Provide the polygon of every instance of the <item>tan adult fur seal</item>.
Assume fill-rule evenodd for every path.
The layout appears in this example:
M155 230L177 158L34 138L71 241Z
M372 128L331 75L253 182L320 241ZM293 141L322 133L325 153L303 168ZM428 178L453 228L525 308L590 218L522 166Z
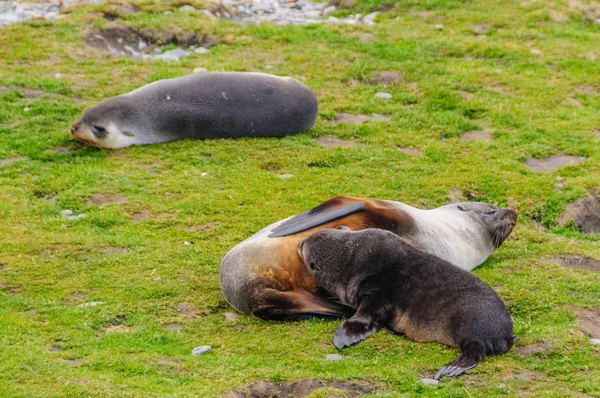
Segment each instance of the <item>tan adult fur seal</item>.
M313 209L271 225L231 249L222 261L220 272L221 289L227 302L238 311L265 319L282 320L293 320L314 317L337 317L352 314L352 310L329 299L330 294L318 286L314 278L307 270L297 252L298 242L318 231L343 225L353 230L376 228L392 231L415 248L439 257L465 270L470 270L485 261L492 252L499 247L508 236L516 223L517 213L512 210L499 208L488 204L471 202L446 205L432 210L421 210L399 202L383 200L338 197L327 201Z
M110 98L88 108L72 126L71 131L75 138L89 145L104 148L120 148L132 145L144 145L190 138L281 137L306 131L314 125L318 110L317 99L309 88L295 79L260 73L245 73L225 72L188 75L183 77L157 81L126 94Z

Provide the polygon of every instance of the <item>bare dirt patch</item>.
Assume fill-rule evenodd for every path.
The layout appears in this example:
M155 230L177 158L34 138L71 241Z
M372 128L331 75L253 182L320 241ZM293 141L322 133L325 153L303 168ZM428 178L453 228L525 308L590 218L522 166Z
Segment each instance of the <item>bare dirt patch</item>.
M422 150L415 148L411 147L407 147L397 146L397 149L408 155L414 156L418 156L423 155L424 152Z
M573 256L569 256L559 258L559 257L552 259L559 265L567 268L587 270L594 272L600 273L600 260L593 258L589 257Z
M196 318L196 312L192 303L181 303L176 306L178 310L181 317L190 318Z
M55 352L61 352L65 350L61 347L56 345L51 345L49 348L50 351Z
M106 333L127 333L135 331L135 328L133 327L121 325L112 325L108 327L105 329Z
M104 247L101 249L104 253L111 254L119 254L126 253L130 252L130 249L126 247L112 246L106 246L108 247Z
M554 345L552 342L540 342L542 343L528 344L530 345L520 346L515 348L516 353L521 356L530 356L534 354L541 353L545 352L552 349Z
M193 233L198 232L206 232L210 231L214 229L218 226L218 223L214 222L211 222L207 223L196 225L189 226L185 228L185 232Z
M560 155L558 156L554 156L543 159L537 159L531 157L527 159L526 164L530 169L531 171L538 172L551 173L563 166L568 165L574 165L582 162L586 160L586 158L582 157Z
M460 136L460 140L467 141L490 141L494 140L494 138L488 131L484 130L471 130L473 131L468 131L464 133Z
M578 322L580 326L589 337L596 339L600 339L600 310L596 310L592 311L581 308L576 308L575 313L577 314Z
M27 157L19 156L21 157L16 157L10 158L0 159L0 167L12 164L13 163L28 160L30 159Z
M71 97L64 95L54 93L50 93L46 91L39 89L33 89L15 86L10 87L8 86L0 86L0 92L17 91L24 97L30 99L34 99L43 96L47 96L59 98L70 98L74 100L78 105L85 102L82 98L75 96Z
M574 221L578 228L584 233L600 233L600 205L598 196L596 192L591 191L588 196L579 199L567 205L565 210L558 220L559 225L564 226L571 221Z
M473 100L474 98L474 94L464 91L458 91L459 94L464 100L469 101Z
M374 73L367 79L367 83L371 85L379 85L388 86L403 83L404 79L403 75L398 72L394 71L380 71Z
M335 119L334 124L342 124L340 123L349 124L361 124L367 121L379 121L388 122L391 120L391 116L385 115L374 114L368 115L355 115L344 113L338 113L336 120Z
M49 151L56 154L66 154L74 152L71 148L64 146L60 146Z
M66 360L66 362L69 366L76 367L80 367L83 363L83 361L78 359L74 359L72 360Z
M85 293L81 292L78 292L71 294L70 298L72 299L70 300L80 300L86 297L87 295Z
M336 137L332 136L323 136L316 139L317 142L322 145L331 148L348 148L357 147L361 145L357 142L340 139Z
M325 388L339 391L345 397L356 397L373 392L376 388L368 382L346 381L322 381L315 379L306 379L292 383L288 382L280 383L272 383L264 381L260 381L253 384L248 387L248 392L246 393L234 390L229 392L225 397L231 398L235 397L258 398L264 398L273 397L284 398L305 397L320 389ZM332 395L327 395L334 397L340 395Z
M526 371L521 371L517 373L513 373L502 376L501 379L507 381L513 381L515 380L528 382L538 378L540 378L544 376L543 374L535 371L531 371L525 370Z
M124 196L116 194L104 194L100 193L98 194L94 194L89 200L85 202L86 205L91 206L98 206L115 203L123 203L127 201L127 200Z
M85 43L92 47L106 50L119 55L137 58L150 57L154 54L155 48L165 45L172 44L184 47L200 47L209 48L218 44L219 40L214 37L194 32L178 32L173 30L141 29L118 25L112 25L98 31L92 31L87 34L84 39Z
M167 331L172 331L170 332L179 331L182 329L181 325L174 323L170 323L172 324L167 324L162 327Z
M141 212L137 212L132 215L131 218L134 222L140 222L146 219L147 219L150 214L150 210L142 210Z

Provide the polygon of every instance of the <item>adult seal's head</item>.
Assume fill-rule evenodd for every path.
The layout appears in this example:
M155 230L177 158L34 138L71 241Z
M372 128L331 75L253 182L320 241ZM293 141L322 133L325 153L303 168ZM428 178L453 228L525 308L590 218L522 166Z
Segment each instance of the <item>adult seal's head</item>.
M71 126L71 132L75 138L88 145L104 148L120 148L132 145L144 145L189 138L279 137L298 133L310 129L315 123L318 110L317 99L310 89L293 78L257 73L237 73L232 72L188 75L184 77L157 81L126 94L107 99L87 109L78 121Z
M474 367L488 355L506 353L514 343L512 333L513 327L510 315L503 302L490 287L473 275L439 258L414 248L392 232L379 229L366 229L358 232L329 229L317 232L301 241L297 250L310 273L316 278L318 284L333 294L341 303L356 309L356 313L340 326L334 336L333 343L339 350L357 343L384 327L420 342L436 341L460 349L461 355L438 372L435 377L457 376Z

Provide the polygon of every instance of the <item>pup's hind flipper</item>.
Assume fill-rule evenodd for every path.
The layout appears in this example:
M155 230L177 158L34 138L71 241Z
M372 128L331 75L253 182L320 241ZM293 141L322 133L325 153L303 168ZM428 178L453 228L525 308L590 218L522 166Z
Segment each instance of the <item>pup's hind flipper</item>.
M473 368L485 358L486 354L485 348L483 344L479 342L471 342L465 345L460 356L456 359L445 366L435 375L434 379L438 380L445 376L452 377L456 377Z

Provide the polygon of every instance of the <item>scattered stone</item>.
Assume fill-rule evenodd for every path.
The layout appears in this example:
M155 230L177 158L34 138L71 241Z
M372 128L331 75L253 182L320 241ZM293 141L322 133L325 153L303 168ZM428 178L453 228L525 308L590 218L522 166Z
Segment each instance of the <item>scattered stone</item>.
M575 312L577 315L578 321L580 326L586 334L590 337L594 339L600 339L600 310L597 309L593 311L580 308L576 308Z
M55 345L51 345L49 348L50 351L55 352L61 352L65 350L61 347Z
M576 269L580 269L600 273L600 260L593 258L589 257L573 256L565 256L567 257L557 258L552 259L559 265L567 268Z
M374 114L368 115L356 115L344 113L338 113L334 124L342 124L340 123L349 124L361 124L367 121L378 121L387 122L391 120L391 116L385 115Z
M439 380L428 378L422 378L421 381L423 384L428 385L434 385L439 384Z
M124 196L116 194L105 194L99 193L101 194L94 194L89 200L85 202L86 205L91 206L99 206L107 204L118 203L123 203L127 201L127 200Z
M204 172L199 176L204 177L208 177L209 175L209 173Z
M80 219L85 217L85 214L76 214L71 210L62 210L61 212L67 219L71 220L75 220Z
M343 140L333 136L323 136L316 139L317 142L322 145L331 148L347 148L356 147L360 145L353 141Z
M485 35L488 33L489 29L489 27L485 25L471 25L470 29L472 33L479 36L481 35Z
M281 174L277 176L280 178L283 179L288 179L293 177L293 174Z
M484 130L473 130L463 133L460 137L460 139L464 141L490 141L494 140L494 137L488 132Z
M363 19L366 21L374 21L376 17L380 14L382 13L378 11L376 11L366 15Z
M600 339L597 339L593 338L589 340L591 341L591 343L596 345L600 345Z
M171 15L173 12L171 10L167 10L162 13L165 15Z
M159 276L156 277L152 279L155 281L160 281L163 279Z
M574 165L582 162L587 159L583 157L568 156L560 155L546 158L542 160L530 157L526 160L526 164L530 169L531 171L538 172L551 173L563 166L568 165Z
M227 312L224 314L226 319L228 322L232 322L238 319L239 318L239 314L231 312Z
M535 371L531 371L525 370L527 371L521 371L517 373L513 373L502 376L501 379L507 381L512 381L514 380L528 382L533 380L537 378L543 377L543 374L540 373Z
M207 73L208 71L208 69L203 67L198 67L193 70L193 73Z
M205 54L209 52L210 50L204 47L201 47L194 49L194 52L198 54ZM197 68L200 69L205 69L207 68ZM193 72L196 73L200 73L198 72ZM206 71L207 72L209 70L206 70Z
M327 17L337 10L336 6L332 6L328 6L322 10L322 16Z
M27 160L30 158L21 156L22 157L5 158L7 159L0 159L0 167L4 166L17 162Z
M392 94L381 92L377 92L374 97L385 100L389 100L392 99Z
M588 234L591 233L600 233L600 205L598 196L596 192L591 191L588 196L579 199L567 205L563 214L557 220L560 226L565 226L569 221L573 220L581 232Z
M526 357L526 356L530 356L534 354L545 352L553 348L553 342L541 342L543 343L538 343L522 346L516 347L515 350L518 355Z
M210 346L201 346L194 348L192 351L192 355L199 356L197 355L202 355L204 354L212 351L212 347Z
M188 5L184 5L184 6L179 7L179 11L184 12L194 11L197 10L193 7Z
M326 355L326 360L331 361L338 361L343 360L343 356L339 354L330 354Z
M372 85L382 85L386 87L390 85L404 82L404 76L398 72L394 71L379 71L371 75L367 80L368 83Z
M537 49L532 49L531 52L531 54L536 55L540 55L541 53L541 51Z
M440 24L436 24L434 27L435 30L439 30L440 31L444 29L444 25Z
M165 61L178 61L182 59L187 57L190 53L188 51L184 50L181 48L175 48L177 49L170 50L163 53L155 57L158 59L161 59Z
M183 244L186 246L191 246L192 244L192 243L188 241L184 241Z
M83 303L78 305L78 307L94 307L96 306L105 304L105 302L98 301L94 301L94 302Z
M265 65L264 64L263 69L270 70L274 69L274 66L270 65Z
M423 151L416 148L410 147L405 147L397 146L397 149L403 152L408 155L414 156L418 156L423 154Z

